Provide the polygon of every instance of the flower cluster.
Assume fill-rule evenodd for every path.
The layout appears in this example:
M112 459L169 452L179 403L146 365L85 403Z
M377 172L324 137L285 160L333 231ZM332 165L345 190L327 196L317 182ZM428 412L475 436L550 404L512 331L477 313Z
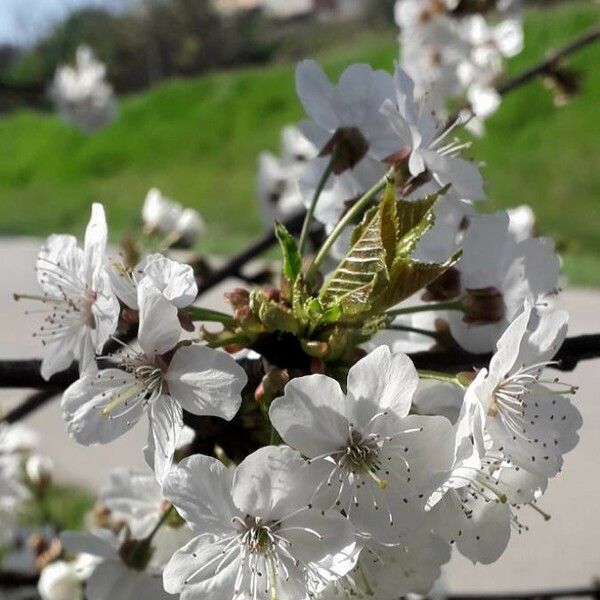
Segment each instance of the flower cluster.
M227 296L233 310L231 315L195 305L198 288L193 268L157 251L130 261L107 258L107 231L103 208L94 204L82 250L72 236L52 236L41 250L37 271L49 312L41 333L49 351L42 366L45 378L79 360L80 378L64 392L60 406L69 434L81 444L108 444L146 419L149 439L144 451L149 470L121 469L111 474L89 533L63 533L62 545L86 567L68 558L42 577L40 589L80 589L84 580L89 600L128 600L134 597L241 600L297 600L366 597L390 600L409 593L427 594L450 557L451 545L474 562L494 562L505 550L512 532L526 529L516 514L522 506L544 514L537 505L550 479L561 470L564 455L576 445L582 418L569 399L576 389L545 374L566 334L567 314L553 306L558 289L559 264L551 241L533 236L529 211L480 215L474 203L485 198L479 167L463 155L466 145L452 137L462 123L441 124L416 93L415 83L401 67L392 75L360 64L348 68L334 86L315 62L305 60L297 69L297 91L310 119L286 136L284 195L302 197L308 212L298 241L280 222L274 229L283 254L279 287L236 289ZM454 374L417 370L409 353L433 345L494 354L487 368ZM145 224L163 235L180 234L181 209L152 191L144 207ZM310 259L308 239L313 217L325 227L325 236ZM117 328L137 324L137 344L118 341ZM220 323L221 330L195 329L194 321ZM111 338L121 346L110 354L102 346ZM191 437L183 421L195 426Z
M50 90L50 94L60 116L66 121L75 125L85 132L93 132L105 126L115 118L117 110L116 101L112 87L106 78L106 66L97 59L91 49L86 46L80 46L77 50L74 66L66 65L60 66L57 70Z
M395 8L396 21L400 29L401 62L403 66L415 81L418 98L426 98L430 108L443 112L449 100L466 99L475 117L470 124L474 132L482 132L482 122L497 110L501 100L495 86L504 69L505 59L519 54L523 49L522 11L521 0L494 0L481 2L468 0L397 0Z

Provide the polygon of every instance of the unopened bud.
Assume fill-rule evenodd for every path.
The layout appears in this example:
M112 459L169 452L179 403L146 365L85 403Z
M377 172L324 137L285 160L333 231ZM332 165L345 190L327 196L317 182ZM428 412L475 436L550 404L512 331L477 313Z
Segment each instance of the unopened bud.
M40 491L44 491L51 482L54 468L54 463L50 458L39 454L32 454L27 460L25 466L26 475L33 486Z
M73 564L62 561L57 561L47 565L42 571L38 583L38 592L43 600L82 600L83 596L82 583Z

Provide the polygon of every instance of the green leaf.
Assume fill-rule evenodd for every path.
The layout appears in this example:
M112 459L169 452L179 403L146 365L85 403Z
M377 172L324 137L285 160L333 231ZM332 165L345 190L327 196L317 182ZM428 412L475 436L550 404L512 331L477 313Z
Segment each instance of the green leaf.
M285 276L291 284L294 284L302 268L302 259L295 241L293 237L282 223L276 221L275 226L275 233L280 245L283 257L283 271Z
M359 232L352 247L322 288L319 297L322 307L328 308L338 304L346 317L370 311L370 298L377 280L388 276L388 265L392 262L396 243L395 230L397 226L396 215L396 202L393 192L389 193L390 186L374 211L369 211L368 222L363 221L359 227Z
M459 251L443 263L424 263L404 257L398 257L391 268L389 279L377 287L379 291L372 300L373 311L382 312L404 300L436 279L460 259L463 251Z

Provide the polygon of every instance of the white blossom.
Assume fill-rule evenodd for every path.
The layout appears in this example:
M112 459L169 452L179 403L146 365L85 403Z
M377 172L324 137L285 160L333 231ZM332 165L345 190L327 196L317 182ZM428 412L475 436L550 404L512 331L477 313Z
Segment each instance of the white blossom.
M281 132L281 140L282 152L280 158L269 152L262 152L259 157L259 170L257 180L257 189L262 219L266 228L271 228L275 220L281 221L290 216L301 209L303 201L299 186L299 177L306 163L311 159L315 158L317 151L313 144L306 138L298 128L291 126L285 126Z
M190 265L179 263L160 254L156 253L146 257L130 270L119 262L113 262L110 269L111 281L114 292L125 305L135 310L139 310L138 297L138 284L144 277L148 277L154 285L170 303L178 309L182 309L193 303L198 293L198 289L193 270Z
M206 227L204 221L198 212L190 208L185 208L180 204L165 196L156 188L151 188L146 195L142 209L142 217L146 230L150 233L157 233L164 236L170 245L178 243L187 247L193 246L205 231Z
M494 449L488 434L483 429L484 419L481 408L470 387L465 394L461 412L455 423L456 440L454 465L448 477L428 500L435 531L449 542L455 544L460 552L474 562L488 564L498 559L507 547L513 529L520 534L525 528L520 522L513 508L533 504L545 491L547 479L515 464L500 451ZM453 392L447 385L437 385L439 395L455 396L459 391L455 385Z
M582 425L581 414L566 397L577 390L573 386L561 383L558 379L544 376L545 368L554 366L553 358L566 336L568 315L564 310L534 310L528 303L522 312L506 330L500 339L488 370L482 369L469 388L480 406L482 424L493 443L493 448L504 455L516 465L543 476L551 477L561 469L564 454L574 448L578 441L577 431Z
M109 483L101 490L100 498L102 505L109 509L111 516L125 523L134 539L144 539L152 533L171 506L164 498L161 488L151 470L144 469L120 468L112 471L109 476ZM155 534L153 540L154 552L152 561L160 566L166 564L174 552L190 540L192 536L188 527L175 513L172 518L168 518Z
M348 575L338 582L332 584L318 596L318 600L345 600L355 598L363 599L374 598L378 600L396 600L409 594L427 595L441 573L441 566L449 561L451 552L448 543L425 528L408 537L399 545L393 547L368 544L362 549L357 565Z
M106 66L96 58L91 49L85 46L80 46L77 50L74 66L66 65L60 66L56 71L50 92L58 112L63 119L76 125L86 132L92 132L105 126L115 118L117 112L115 96L112 87L106 78Z
M165 589L188 600L205 598L209 594L211 598L239 598L292 600L305 598L312 587L320 588L346 574L356 563L354 533L348 521L338 513L322 511L311 505L311 498L317 483L312 471L297 453L289 448L270 446L256 451L234 469L229 470L214 458L198 455L184 459L172 472L165 482L164 493L189 524L197 536L174 555L164 572Z
M112 291L108 273L105 267L105 256L107 236L106 219L102 205L95 203L92 207L92 214L85 233L84 247L80 248L75 237L68 235L53 235L48 238L39 252L36 265L39 284L43 291L43 296L15 295L16 298L26 298L42 301L46 315L38 336L44 345L45 353L41 369L42 376L47 380L54 374L69 367L74 360L78 360L80 373L95 369L95 353L100 353L105 343L116 329L120 312L118 300Z
M108 443L127 432L146 413L149 419L147 458L161 481L169 469L183 424L182 419L183 409L195 414L218 416L229 420L236 414L241 403L240 393L246 382L245 371L226 353L197 345L178 345L181 329L172 327L177 310L153 284L149 278L144 278L138 286L140 317L139 336L140 352L130 351L119 357L120 367L103 369L96 374L85 375L66 390L61 405L68 432L78 442L85 445Z
M42 569L38 583L38 592L43 600L83 600L83 589L82 582L76 570L74 563L59 560L49 564Z
M549 302L558 289L559 261L554 252L554 243L548 238L527 239L517 243L509 229L509 218L505 211L493 214L473 216L463 242L464 253L456 268L460 275L460 291L465 312L451 311L448 316L451 332L456 341L464 348L475 353L493 350L496 342L521 309L526 300L533 302Z
M312 375L293 379L286 386L284 396L273 401L269 414L272 422L284 441L321 466L325 472L319 490L331 496L330 504L342 508L357 530L379 542L398 543L405 534L419 526L423 507L433 479L450 466L452 458L451 424L443 417L426 417L409 415L412 397L418 385L418 374L409 358L402 354L393 354L382 345L357 363L349 370L346 395L335 380L323 375Z
M61 534L61 541L63 546L72 553L93 555L99 559L87 579L85 591L87 600L131 600L135 598L142 598L146 600L173 600L173 596L164 591L161 578L161 569L151 562L142 568L130 566L124 562L122 554L125 554L122 540L107 530L98 529L90 533L84 533L67 531Z
M447 137L453 128L444 128L436 119L426 101L417 102L415 98L414 82L406 72L398 67L394 73L395 95L395 102L387 98L380 110L387 118L398 138L396 151L408 155L408 168L413 178L427 172L438 185L438 189L450 184L450 193L458 199L479 200L484 199L483 182L478 167L457 155L466 146L456 141L448 142Z
M54 470L54 463L52 459L46 456L39 454L34 454L27 458L25 465L25 471L28 479L33 485L42 488L48 485L51 481Z

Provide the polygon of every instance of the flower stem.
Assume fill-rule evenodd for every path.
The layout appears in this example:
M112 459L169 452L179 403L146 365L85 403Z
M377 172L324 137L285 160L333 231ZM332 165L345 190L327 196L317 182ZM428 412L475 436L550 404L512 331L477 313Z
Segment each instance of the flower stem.
M306 213L303 223L299 241L299 252L301 256L304 255L311 224L318 200L333 170L333 166L336 159L336 152L334 151L331 156L330 160L325 168L316 188L309 206Z
M159 530L167 521L170 517L174 510L175 510L173 505L170 505L163 513L160 519L150 533L144 540L150 542Z
M248 338L245 334L241 333L222 339L209 342L208 345L211 348L219 348L230 345L235 344L244 344L248 343Z
M326 258L331 248L346 227L352 222L385 187L393 173L391 170L383 177L355 203L352 207L340 220L326 240L314 259L307 272L306 279L310 281Z
M423 379L429 379L436 380L457 385L462 387L458 380L456 375L452 375L447 373L425 370L418 370L419 377Z
M185 309L192 321L197 321L218 322L224 325L231 325L235 324L235 319L230 315L211 309L192 306Z
M434 303L408 307L387 311L386 316L394 317L403 315L436 310L454 310L463 311L463 305L461 300L453 300L453 301Z

